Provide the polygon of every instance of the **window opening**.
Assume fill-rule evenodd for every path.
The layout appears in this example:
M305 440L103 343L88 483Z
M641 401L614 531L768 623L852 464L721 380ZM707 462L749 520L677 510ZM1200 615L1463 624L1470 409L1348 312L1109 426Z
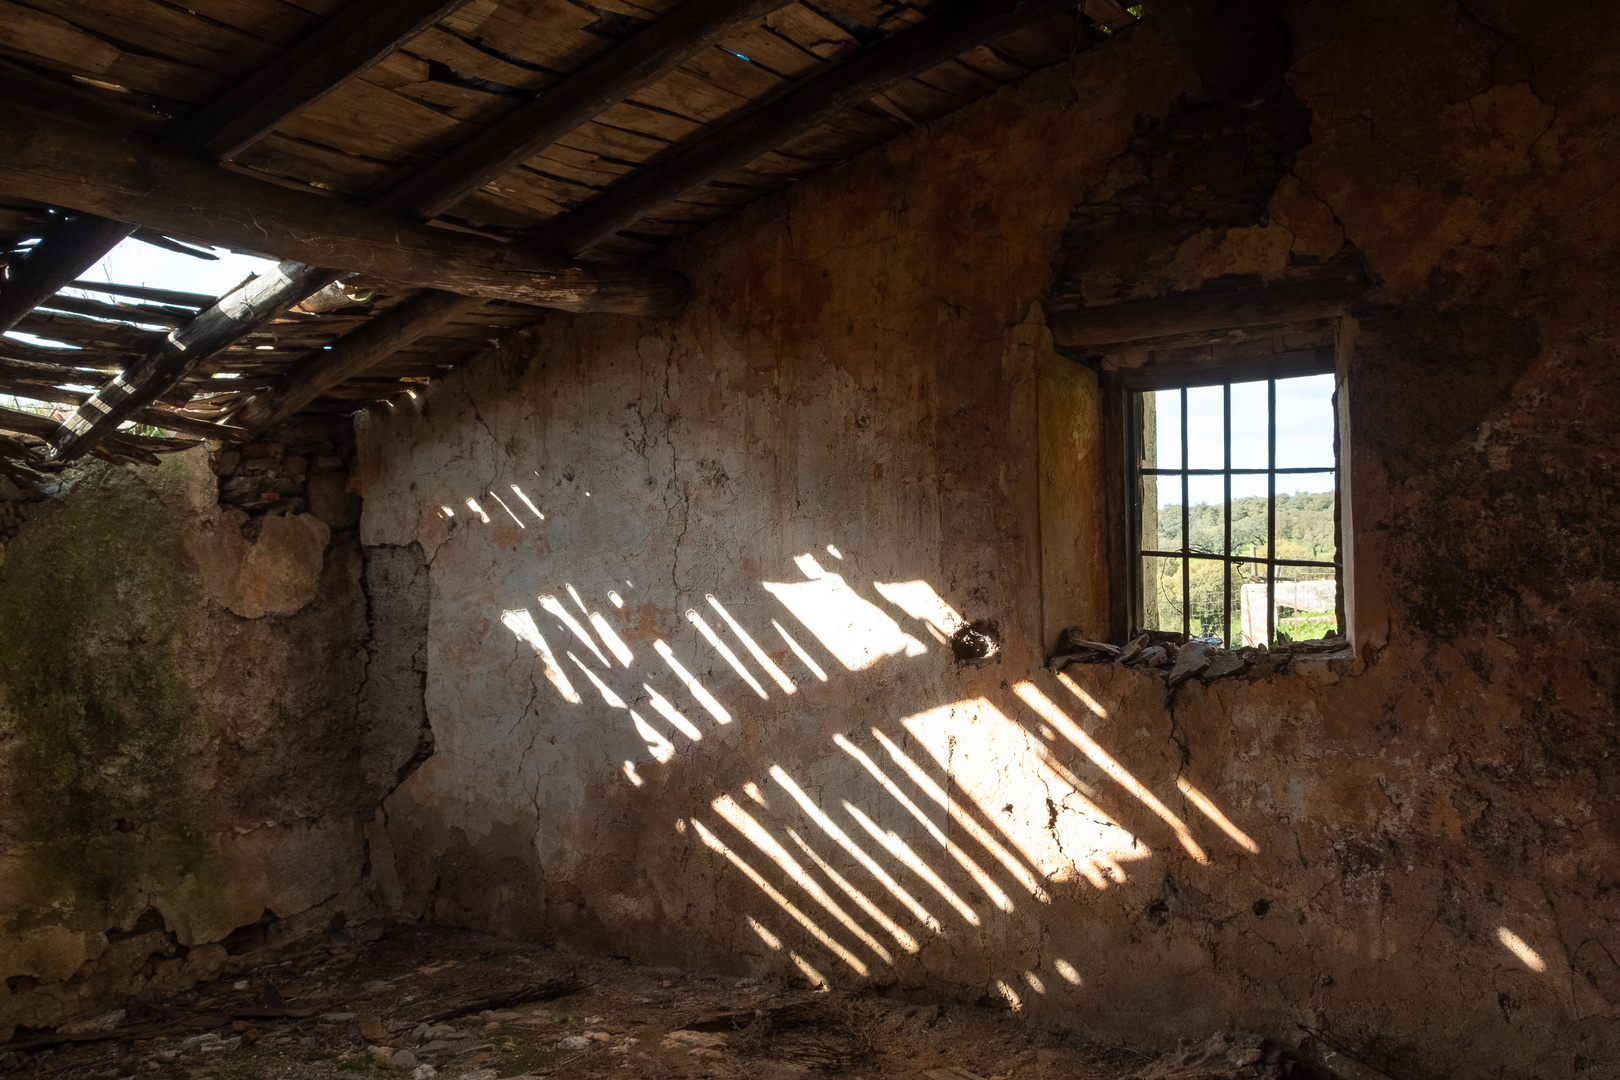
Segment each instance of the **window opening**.
M1335 376L1324 374L1131 391L1134 599L1133 619L1137 628L1168 630L1221 641L1227 647L1274 645L1329 636L1342 631L1342 578L1339 545L1338 443Z

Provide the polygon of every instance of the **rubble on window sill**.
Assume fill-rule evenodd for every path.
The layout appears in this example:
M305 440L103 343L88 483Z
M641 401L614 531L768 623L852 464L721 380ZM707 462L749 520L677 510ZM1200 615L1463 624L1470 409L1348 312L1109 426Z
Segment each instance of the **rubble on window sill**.
M1112 665L1126 667L1165 679L1170 690L1195 677L1206 683L1222 678L1239 677L1256 680L1287 671L1298 661L1347 661L1353 658L1352 648L1341 633L1315 640L1291 642L1270 650L1263 646L1247 646L1233 650L1226 649L1218 639L1192 637L1171 631L1145 630L1122 646L1088 638L1079 627L1071 627L1061 634L1058 652L1047 661L1046 667L1055 674L1072 664Z

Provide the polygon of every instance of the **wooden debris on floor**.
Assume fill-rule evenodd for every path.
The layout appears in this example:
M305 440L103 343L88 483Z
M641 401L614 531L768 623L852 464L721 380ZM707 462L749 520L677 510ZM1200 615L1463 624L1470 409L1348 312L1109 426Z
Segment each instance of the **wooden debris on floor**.
M1128 1076L1124 1080L1279 1080L1282 1076L1278 1052L1257 1035L1217 1033L1201 1044L1186 1045L1159 1058Z

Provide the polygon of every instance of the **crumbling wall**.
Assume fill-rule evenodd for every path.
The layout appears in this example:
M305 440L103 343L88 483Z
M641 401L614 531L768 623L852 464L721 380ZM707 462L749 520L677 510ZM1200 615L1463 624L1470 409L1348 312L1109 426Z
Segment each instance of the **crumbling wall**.
M0 1041L15 1029L54 1027L128 998L170 992L228 969L244 951L285 945L371 908L365 881L365 829L424 741L420 681L411 666L426 629L395 610L422 601L405 558L374 551L364 559L355 538L353 497L312 500L325 518L307 512L249 517L220 499L220 457L196 448L148 469L90 463L69 468L49 495L5 500L8 534L0 577L0 1023ZM334 454L317 475L347 483L347 462ZM327 435L289 432L290 439L332 448ZM258 457L284 467L286 442ZM388 625L373 635L371 608L388 614Z
M1304 1024L1398 1076L1611 1075L1620 1059L1615 767L1615 334L1609 284L1620 239L1612 197L1620 20L1590 5L1557 13L1523 4L1321 3L1290 7L1298 58L1289 81L1310 128L1250 218L1158 221L1160 249L1105 244L1093 210L1129 186L1144 130L1198 102L1195 75L1149 25L762 203L676 249L696 292L690 312L670 321L553 315L406 407L368 417L361 438L364 543L422 546L429 588L426 697L438 751L387 800L370 852L402 912L631 956L849 982L950 987L1105 1037L1152 1045L1235 1025L1293 1041ZM1096 573L1043 574L1042 481L1041 372L1055 362L1039 309L1063 273L1093 300L1151 296L1215 282L1275 280L1349 250L1379 286L1337 332L1347 353L1356 661L1302 661L1258 679L1181 686L1107 666L1044 672L1046 581L1095 592ZM1001 652L987 663L956 664L946 639L965 621L993 622ZM1082 217L1096 250L1065 249Z

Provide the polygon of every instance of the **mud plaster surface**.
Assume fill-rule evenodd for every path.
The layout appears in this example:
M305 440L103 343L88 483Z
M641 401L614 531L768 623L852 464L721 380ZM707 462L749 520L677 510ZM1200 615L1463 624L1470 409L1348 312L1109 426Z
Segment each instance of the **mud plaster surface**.
M1290 6L1298 56L1290 85L1312 112L1311 139L1258 225L1193 237L1151 270L1116 265L1109 289L1147 296L1240 272L1266 277L1350 243L1382 286L1344 327L1357 664L1179 691L1127 672L1073 671L1073 687L1044 674L1037 384L1042 355L1024 328L1047 288L1068 213L1126 144L1138 115L1165 116L1194 78L1147 26L753 208L677 251L696 288L691 312L669 322L553 317L434 390L421 413L373 417L363 441L364 543L422 546L430 568L426 703L439 750L387 803L370 837L380 879L402 913L651 960L1000 995L1107 1035L1252 1027L1285 1036L1301 1023L1329 1031L1396 1076L1614 1075L1617 1067L1615 664L1614 329L1617 20L1606 8L1428 3ZM939 640L959 618L996 620L1006 642L998 665L958 670ZM792 683L791 694L729 628L711 595ZM696 611L751 671L751 687L694 625ZM706 704L659 651L660 642L711 698Z

